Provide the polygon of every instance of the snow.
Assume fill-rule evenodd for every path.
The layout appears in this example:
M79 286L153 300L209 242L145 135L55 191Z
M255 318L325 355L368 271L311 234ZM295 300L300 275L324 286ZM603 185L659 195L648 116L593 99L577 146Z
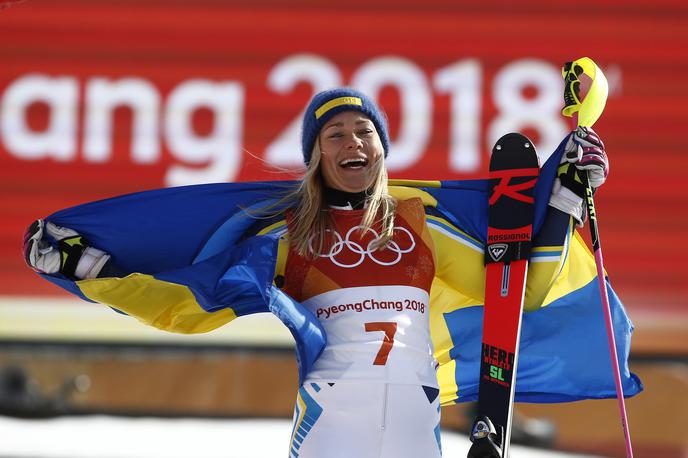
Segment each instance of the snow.
M51 419L31 420L0 417L0 429L2 436L0 443L0 457L63 458L264 458L286 457L291 431L291 421L284 419L259 420L253 419L189 419L129 418L100 416L66 417ZM445 430L442 436L444 457L465 457L470 444L466 436ZM584 457L584 455L575 455L516 446L511 447L511 458L545 458Z

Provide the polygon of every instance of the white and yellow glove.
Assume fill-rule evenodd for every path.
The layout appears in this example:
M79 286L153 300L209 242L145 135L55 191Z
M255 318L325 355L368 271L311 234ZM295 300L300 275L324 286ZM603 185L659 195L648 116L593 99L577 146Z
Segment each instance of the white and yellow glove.
M58 226L50 222L45 223L42 219L38 219L32 223L26 231L24 236L23 251L26 263L37 272L47 274L61 273L71 280L78 280L96 278L111 256L103 251L93 247L78 233L71 229Z
M579 127L569 135L560 163L550 199L549 205L573 216L576 220L579 226L583 226L586 218L584 202L586 190L580 177L582 173L587 173L590 185L595 190L604 184L609 173L609 162L602 139L589 127Z

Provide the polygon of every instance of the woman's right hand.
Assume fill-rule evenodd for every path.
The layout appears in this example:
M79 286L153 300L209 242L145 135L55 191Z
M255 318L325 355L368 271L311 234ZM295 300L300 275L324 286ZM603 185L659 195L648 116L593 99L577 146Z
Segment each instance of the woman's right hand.
M53 223L38 219L31 224L25 232L23 244L23 252L26 263L37 272L47 274L61 273L72 280L95 278L110 258L109 254L93 247L77 232L71 229L58 226Z
M61 260L59 251L43 238L45 227L45 223L41 218L33 222L25 231L23 243L23 252L26 263L33 269L40 273L53 274L59 271Z

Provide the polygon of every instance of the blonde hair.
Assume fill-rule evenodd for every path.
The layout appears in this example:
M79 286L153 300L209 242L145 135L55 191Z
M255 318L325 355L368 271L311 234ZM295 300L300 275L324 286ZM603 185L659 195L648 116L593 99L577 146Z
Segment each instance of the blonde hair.
M311 257L321 252L326 242L326 232L334 229L334 224L326 202L324 200L324 184L320 164L321 153L318 140L316 140L309 164L298 186L279 202L288 204L293 214L289 232L289 244L300 256ZM384 163L384 156L382 155L373 165L375 174L375 178L366 199L366 206L361 225L365 233L379 223L381 230L375 245L374 249L384 248L392 237L394 228L396 201L388 192L388 177Z

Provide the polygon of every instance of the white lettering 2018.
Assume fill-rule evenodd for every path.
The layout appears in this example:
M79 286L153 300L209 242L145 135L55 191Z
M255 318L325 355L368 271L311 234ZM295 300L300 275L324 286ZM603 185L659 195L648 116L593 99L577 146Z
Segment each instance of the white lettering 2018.
M116 78L94 76L81 81L74 76L33 73L19 76L5 87L0 102L0 140L7 153L21 160L32 161L47 159L63 162L107 163L114 161L114 110L124 107L132 111L128 157L133 165L161 163L163 146L178 163L171 165L164 178L165 185L172 186L207 182L236 180L240 171L243 155L245 84L239 81L192 79L181 81L163 98L156 82L135 76ZM352 85L376 98L383 88L394 88L399 94L399 124L391 144L388 168L393 172L408 169L420 163L432 135L435 96L447 94L450 101L447 169L458 174L479 171L484 154L503 132L532 128L538 132L537 150L546 155L553 151L568 129L559 113L562 82L557 65L534 59L521 59L508 63L496 72L489 90L498 114L483 127L483 92L487 91L481 61L469 57L436 70L430 78L418 64L402 56L379 56L364 62L346 82L338 65L324 57L310 54L295 54L282 59L266 74L267 88L275 93L275 99L287 94L304 82L310 85L313 93L333 86ZM266 133L274 137L262 153L267 161L277 166L301 166L299 127L303 110L295 111L295 118L280 132ZM201 134L194 131L192 117L199 108L209 110L213 117L212 131ZM47 107L47 124L40 128L30 126L28 112L35 103ZM610 86L620 85L621 72L617 69L610 74L617 76ZM525 89L534 89L534 96L525 96Z

